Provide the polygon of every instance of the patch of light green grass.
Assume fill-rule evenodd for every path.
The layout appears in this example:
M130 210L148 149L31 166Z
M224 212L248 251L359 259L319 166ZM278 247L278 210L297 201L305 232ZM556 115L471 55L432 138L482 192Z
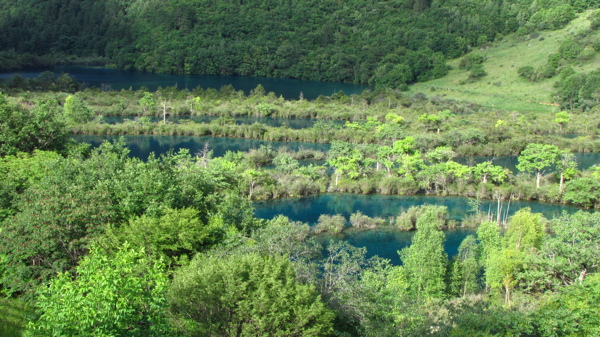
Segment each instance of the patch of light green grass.
M468 79L469 72L458 68L460 58L447 62L452 68L448 75L442 78L421 83L410 86L409 94L421 92L431 96L439 95L440 97L467 101L479 104L485 107L519 111L539 111L554 112L559 110L558 106L549 105L556 102L552 96L557 78L546 79L535 83L531 83L518 76L517 70L524 66L532 66L536 69L546 64L550 53L558 52L561 42L589 28L588 11L581 14L566 27L555 31L540 31L540 37L532 38L510 35L500 41L496 41L489 47L473 51L487 57L483 65L488 75L475 82L460 84ZM589 71L597 69L600 59L597 54L593 59L582 62L577 62L572 65L576 71ZM597 39L600 34L596 31L591 33L589 38Z

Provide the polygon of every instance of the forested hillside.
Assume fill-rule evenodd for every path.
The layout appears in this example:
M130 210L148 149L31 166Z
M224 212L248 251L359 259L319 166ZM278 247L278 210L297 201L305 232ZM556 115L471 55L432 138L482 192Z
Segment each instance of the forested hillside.
M72 57L86 58L95 57L116 64L119 68L171 73L285 77L316 80L364 83L397 88L406 84L440 77L447 73L446 59L459 57L472 48L479 47L500 36L514 31L561 27L574 17L575 12L598 6L597 0L514 0L500 1L478 0L467 1L457 0L351 1L266 0L262 1L120 0L95 1L91 0L10 1L2 0L0 4L0 67L6 69L52 63Z

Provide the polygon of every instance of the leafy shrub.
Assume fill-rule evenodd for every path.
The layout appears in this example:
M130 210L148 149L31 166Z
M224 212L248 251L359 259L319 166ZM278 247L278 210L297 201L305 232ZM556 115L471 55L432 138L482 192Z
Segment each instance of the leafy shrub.
M358 211L350 215L350 222L354 228L360 228L372 228L371 229L384 224L385 220L381 218L372 218L366 215L359 211Z
M481 64L485 61L485 57L482 55L476 53L472 53L467 55L462 58L459 64L459 69L467 70L471 70L472 69L474 65Z
M534 67L530 66L524 66L519 68L518 69L517 71L519 76L531 82L536 81L538 76L537 72L535 71Z
M471 72L469 76L469 78L473 79L477 79L483 77L487 75L487 73L485 70L484 66L481 64L476 64L471 67Z
M573 59L577 58L582 51L583 50L582 46L578 42L571 38L566 40L562 42L559 48L559 53L561 58L566 59Z
M335 234L340 233L343 229L347 220L340 214L332 215L323 214L319 217L317 225L314 227L314 231L317 233L329 232Z
M429 205L421 205L419 206L412 206L405 212L398 215L396 219L396 226L402 230L408 230L406 231L414 230L418 221L424 214L428 213L433 215L436 221L435 225L438 228L443 228L447 225L449 216L448 209L446 206Z

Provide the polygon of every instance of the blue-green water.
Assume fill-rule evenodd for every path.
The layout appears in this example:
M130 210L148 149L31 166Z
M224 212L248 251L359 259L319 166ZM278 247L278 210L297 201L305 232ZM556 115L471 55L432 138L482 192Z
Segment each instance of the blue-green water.
M299 118L280 118L266 117L244 116L235 116L237 117L232 117L237 125L246 124L261 123L268 126L277 127L287 126L288 128L297 129L311 128L319 119ZM208 123L220 117L218 116L167 116L166 119L168 122L179 123L190 121L198 123ZM108 124L113 124L122 123L126 120L130 120L134 121L140 118L137 116L109 116L107 117L103 117L103 121ZM343 125L346 121L333 120L327 120L327 123L331 123L339 125ZM149 118L151 122L158 122L164 119L161 117L153 116Z
M325 144L298 142L273 142L249 139L235 138L198 137L194 136L151 136L147 135L133 136L107 136L85 135L76 135L72 137L79 142L89 143L94 147L99 146L104 140L113 141L122 137L130 150L130 157L135 157L143 159L147 159L151 152L158 156L167 152L172 149L176 152L182 149L188 149L191 154L195 154L201 152L207 143L208 149L213 151L213 156L219 157L224 155L228 151L247 151L269 145L275 150L284 147L290 150L296 151L300 149L306 149L328 151L329 145Z
M315 224L321 214L341 214L348 220L351 214L358 211L372 217L392 217L406 211L412 206L416 206L428 204L447 206L449 211L451 219L460 220L471 213L468 198L460 197L445 197L418 195L412 196L363 195L349 194L326 194L318 196L296 199L272 200L273 201L255 203L255 216L259 218L270 219L280 214L284 215L292 220ZM367 247L368 257L376 255L391 260L395 265L400 263L397 251L409 245L414 232L407 232L392 228L379 228L375 230L363 230L349 229L338 235L328 236L321 236L321 240L345 240L356 247ZM539 213L550 219L560 216L562 212L573 213L580 210L576 207L557 204L550 204L531 201L516 201L511 203L508 212L509 216L523 207L530 207L532 212ZM467 235L476 233L474 229L456 229L446 231L445 250L449 256L455 255L461 242ZM480 211L494 213L498 205L493 201L482 201ZM504 212L509 205L504 204Z
M258 148L262 145L270 145L275 149L282 147L286 147L291 150L296 150L300 148L328 151L330 144L325 144L302 142L274 142L250 139L232 138L199 137L191 136L165 136L143 135L141 136L124 136L125 140L131 151L131 156L146 159L151 151L158 155L165 153L172 148L176 151L182 148L187 148L193 154L203 150L205 142L209 144L209 149L213 150L215 156L222 156L227 150L234 151L245 151ZM453 159L460 163L468 165L475 165L484 161L492 160L493 164L508 168L515 174L519 172L516 168L518 157L514 156L502 156L500 157L460 157ZM600 163L600 153L574 153L579 169L585 169ZM118 136L88 136L78 135L73 137L79 141L89 143L96 147L105 140L111 140L118 139ZM302 119L295 119L300 123L304 123ZM280 120L275 117L270 120ZM553 170L549 168L548 173Z
M413 196L358 195L348 194L328 194L302 199L276 200L256 204L255 215L260 218L270 219L279 214L283 214L293 220L315 224L321 214L341 214L347 218L358 210L371 217L391 217L407 210L412 206L431 204L447 206L451 219L460 220L469 214L470 208L467 198L457 197L444 197L417 195ZM236 151L245 151L269 144L275 149L284 146L292 150L303 148L327 151L330 146L323 144L292 142L273 142L245 139L181 136L124 136L125 142L131 151L130 156L145 159L152 152L159 155L171 149L178 150L186 147L192 154L202 151L205 143L209 143L209 149L214 151L214 156L222 156L227 150ZM322 236L321 240L333 239L344 240L358 247L367 247L369 256L377 255L389 259L396 264L400 263L397 251L409 245L413 233L400 231L393 228L383 228L375 230L348 230L341 234L332 237ZM530 207L533 212L541 213L548 218L558 217L563 211L573 213L577 211L576 207L557 204L549 204L530 201L517 201L511 203L507 214L512 214L522 207ZM461 241L468 235L475 232L470 229L447 230L445 249L449 256L456 254ZM77 140L97 146L104 140L115 140L119 136L74 136ZM578 154L580 165L588 167L598 162L600 154ZM491 201L483 201L479 209L487 214L496 212L497 203ZM516 165L516 157L503 157L510 164ZM496 161L497 166L502 164Z
M255 77L227 76L190 75L160 74L102 68L77 66L58 66L53 68L34 71L22 71L0 74L0 79L7 79L17 75L27 78L37 77L43 71L51 71L58 74L67 73L75 77L77 81L82 82L88 86L94 86L99 87L109 85L112 90L130 89L137 90L144 86L153 91L160 87L175 86L181 89L187 89L191 90L197 87L219 89L224 86L231 85L237 90L242 90L247 94L261 83L267 92L273 92L277 95L289 99L298 99L302 92L303 98L312 100L321 95L329 96L337 92L342 91L348 95L359 94L368 87L361 85L345 83L306 81L290 79Z

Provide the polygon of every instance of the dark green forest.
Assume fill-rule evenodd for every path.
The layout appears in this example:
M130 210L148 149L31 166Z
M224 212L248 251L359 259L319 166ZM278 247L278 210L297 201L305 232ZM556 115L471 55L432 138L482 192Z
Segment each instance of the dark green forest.
M441 77L447 73L446 59L459 57L470 50L483 47L488 43L509 33L560 28L570 21L577 12L598 6L597 1L569 0L444 1L440 0L367 1L310 1L298 0L231 1L149 0L67 1L52 0L48 1L0 1L0 31L0 64L3 70L72 61L115 64L118 68L168 73L282 77L313 80L362 83L397 88L409 83Z
M510 35L526 41L544 31L561 29L582 12L599 7L599 0L499 0L307 1L303 0L221 1L190 0L22 1L0 0L0 67L2 71L66 64L96 65L160 73L259 76L367 84L372 88L349 96L341 92L312 99L287 100L258 86L246 94L227 84L219 89L160 87L155 91L88 87L67 74L42 73L37 78L14 77L0 83L0 336L182 336L324 336L328 337L433 336L600 336L600 193L600 165L579 166L580 153L600 152L599 71L582 72L583 54L591 63L598 49L592 33L600 27L599 10L589 16L590 27L549 49L548 65L516 67L510 72L524 84L559 78L549 93L556 111L508 111L451 99L435 88L409 96L402 92L410 84L444 76L450 69L446 61L462 57L458 67L470 71L468 82L485 79L485 57L475 54ZM470 198L463 218L453 218L449 207L438 205L412 206L385 217L369 216L353 209L351 215L320 214L315 224L296 222L282 215L263 220L254 215L257 203L326 193L343 193ZM71 135L132 136L230 137L231 141L260 140L268 145L216 156L207 145L197 154L185 149L142 158L132 156L124 137L95 147L76 141ZM412 232L410 242L397 251L398 263L375 256L347 241L344 233L379 232ZM568 205L572 209L552 217L510 204L524 200ZM237 123L240 117L311 120L310 128ZM323 149L271 147L272 142L294 141L319 143ZM467 232L453 255L444 248L452 230ZM511 169L495 164L493 156L512 156L518 163ZM214 117L208 122L194 122L191 117ZM113 125L110 117L124 119ZM135 144L150 148L150 141Z

